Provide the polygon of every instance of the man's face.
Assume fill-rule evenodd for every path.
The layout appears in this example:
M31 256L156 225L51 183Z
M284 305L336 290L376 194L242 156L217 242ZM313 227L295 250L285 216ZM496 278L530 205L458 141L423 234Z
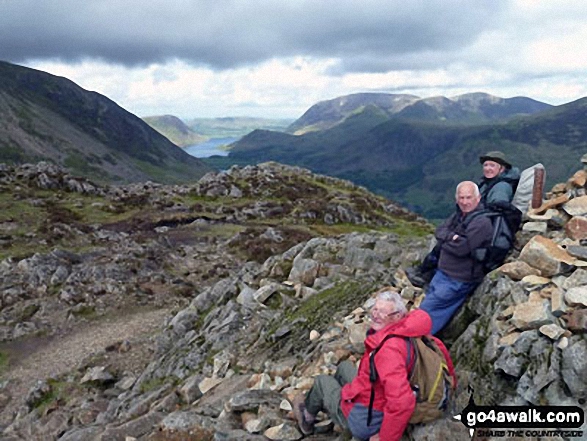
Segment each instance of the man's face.
M384 328L391 323L398 321L400 317L400 313L395 311L394 307L394 303L386 300L377 299L375 303L370 312L371 323L371 327L374 331L378 331Z
M501 173L504 169L504 167L498 163L490 160L488 160L483 163L483 173L485 178L490 179L495 177Z
M457 198L457 203L462 212L466 214L472 211L476 208L479 203L481 198L480 195L475 196L475 191L473 185L463 185L458 189Z

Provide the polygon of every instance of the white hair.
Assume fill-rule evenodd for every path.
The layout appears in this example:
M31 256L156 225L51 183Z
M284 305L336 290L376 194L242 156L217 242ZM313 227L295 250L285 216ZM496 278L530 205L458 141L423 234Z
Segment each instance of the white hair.
M407 314L407 310L403 301L401 297L398 293L391 290L384 290L378 293L377 292L376 300L382 300L390 302L394 304L394 308L396 312L398 312L403 316Z
M458 195L459 189L465 185L468 185L472 187L474 191L474 196L477 197L480 195L480 191L478 185L475 183L471 181L462 181L457 185L455 193L455 198L458 198Z

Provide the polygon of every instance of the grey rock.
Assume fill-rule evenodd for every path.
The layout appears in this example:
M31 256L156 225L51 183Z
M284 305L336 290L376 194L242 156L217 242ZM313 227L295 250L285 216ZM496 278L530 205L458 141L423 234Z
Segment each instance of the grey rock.
M198 386L203 379L202 375L197 374L189 377L179 389L179 394L185 404L190 404L199 398L203 395Z
M103 429L98 427L89 427L85 428L74 428L68 431L62 435L59 439L59 441L87 441L96 439Z
M562 376L563 380L571 392L574 398L587 398L587 341L582 339L573 343L563 350L562 369Z
M266 390L244 390L246 391L239 392L233 397L230 400L228 404L232 412L236 412L256 409L261 405L265 405L279 408L282 398L280 394L274 391Z
M568 305L573 306L587 306L587 286L578 286L568 289L564 296L565 301Z
M211 432L214 426L213 421L209 418L199 415L192 411L177 411L169 414L160 422L159 426L162 431L179 432L195 432L199 429L206 429Z
M47 381L43 380L38 380L35 385L29 391L25 400L25 403L31 408L35 407L39 403L49 394L52 392L52 387Z
M128 436L139 438L155 432L158 425L164 418L163 414L156 412L150 412L150 413L117 426L110 426L100 436L100 441L125 441Z
M101 384L106 384L115 381L115 377L109 372L105 366L98 366L89 368L84 376L80 381L81 385L82 384L90 382Z
M294 283L301 283L307 286L312 286L318 274L320 263L312 259L300 257L304 253L300 253L293 261L293 265L290 273L288 279Z
M587 247L583 246L571 245L566 247L567 252L572 256L582 260L587 260Z
M578 268L568 277L564 281L562 284L562 288L566 290L576 287L580 286L587 285L587 270Z
M519 378L522 374L522 370L525 363L525 357L522 356L515 353L513 347L506 347L502 352L498 359L494 362L494 371L501 371L510 376L515 378Z

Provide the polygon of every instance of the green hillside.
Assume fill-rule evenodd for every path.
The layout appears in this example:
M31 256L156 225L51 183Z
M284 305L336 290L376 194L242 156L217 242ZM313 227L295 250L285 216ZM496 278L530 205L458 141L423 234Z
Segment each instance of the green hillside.
M102 182L133 182L149 180L170 183L196 180L210 169L207 165L186 153L135 115L131 114L103 95L85 90L69 80L40 71L0 61L0 161L11 163L46 161L67 167L71 172Z

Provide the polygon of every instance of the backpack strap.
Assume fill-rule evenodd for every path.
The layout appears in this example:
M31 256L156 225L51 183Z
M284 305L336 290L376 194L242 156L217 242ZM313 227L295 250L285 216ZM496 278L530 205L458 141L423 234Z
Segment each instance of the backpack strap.
M476 218L480 216L486 216L491 213L491 211L485 208L482 209L477 211L475 211L466 215L462 223L463 228L467 228L472 221Z
M367 425L370 426L372 419L372 411L374 400L374 384L378 378L378 374L376 369L375 360L375 355L386 341L390 338L394 337L394 335L387 335L377 347L370 352L369 357L369 378L371 385L370 399L369 403Z
M367 425L370 426L372 419L372 412L374 400L374 383L378 380L378 375L375 363L375 355L387 340L393 337L398 337L392 334L386 336L381 342L369 355L369 378L371 385L370 399L369 403L368 412ZM416 360L415 351L415 346L412 338L404 337L407 347L407 356L406 365L408 372L408 380L412 375ZM414 353L413 360L411 360L412 351Z

